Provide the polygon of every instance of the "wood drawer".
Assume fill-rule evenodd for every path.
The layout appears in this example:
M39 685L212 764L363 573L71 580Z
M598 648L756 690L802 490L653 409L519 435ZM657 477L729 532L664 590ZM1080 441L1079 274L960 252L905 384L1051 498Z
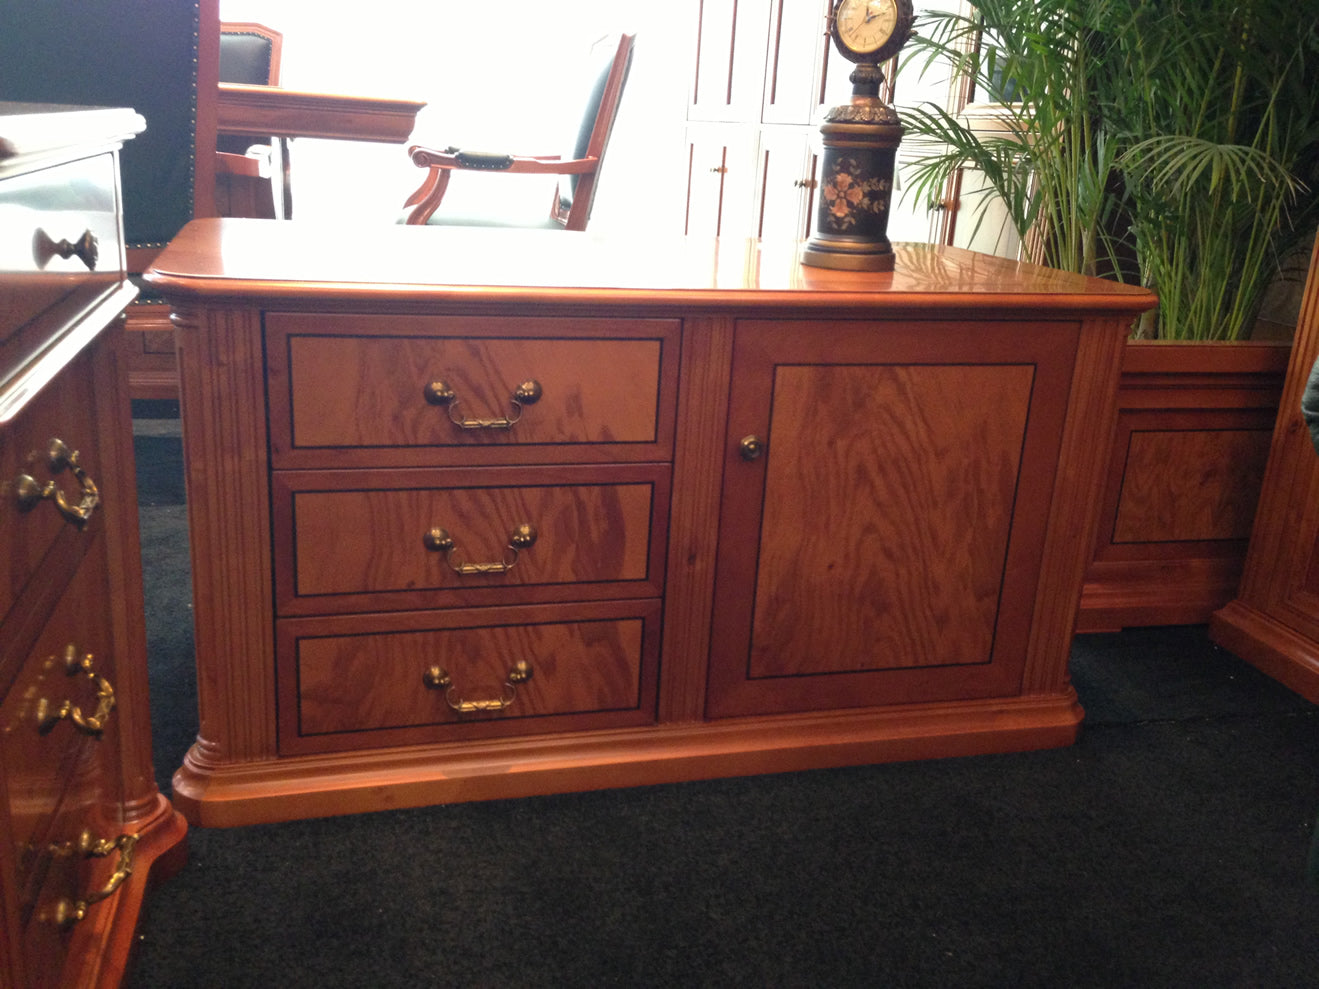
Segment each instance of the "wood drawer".
M658 461L672 456L679 324L674 320L314 315L275 313L266 315L268 377L273 465L282 467ZM453 398L445 404L428 388L442 381ZM535 382L537 393L517 400L515 394L523 382Z
M575 606L514 607L347 618L285 620L277 624L280 753L287 755L510 735L640 725L654 721L660 606L659 600L607 602ZM519 662L525 662L530 677L519 683L514 672Z
M106 153L20 174L0 183L0 268L7 276L0 280L0 345L36 316L67 299L70 309L91 301L118 285L123 277L124 253L118 211L118 188L115 156Z
M132 852L126 849L118 793L106 792L103 762L83 762L66 787L52 829L39 846L40 868L36 870L34 887L22 905L27 919L24 929L25 955L30 964L26 982L29 989L53 989L88 984L81 968L92 961L75 946L97 923L97 913L115 909L106 893L111 892L112 876ZM75 919L78 906L85 910L81 920ZM124 881L135 881L130 875Z
M581 468L402 470L383 476L372 471L278 472L273 476L278 612L288 615L365 610L404 609L629 597L657 597L662 594L670 468L666 465L639 464ZM534 537L534 542L514 550L520 533ZM453 548L437 542L439 528L449 535Z
M105 734L76 727L71 716L56 718L66 701L87 720L98 714L98 690L114 684L103 544L99 540L95 549L88 554L53 611L0 706L0 759L3 763L11 836L15 846L16 888L24 892L40 877L33 874L49 841L57 809L77 780L114 778L111 764L104 762L116 715L112 710L104 720ZM89 673L73 665L90 654Z
M53 469L50 454L51 441L60 440L76 453L79 463L93 487L100 470L92 416L94 405L87 354L74 363L74 370L61 378L58 387L47 387L0 433L0 620L5 617L60 533L81 527L64 519L52 499L42 500L24 510L19 504L20 478L29 477L41 487L53 481L69 505L79 506L85 492L71 468ZM88 537L99 522L94 511L91 523L80 528Z

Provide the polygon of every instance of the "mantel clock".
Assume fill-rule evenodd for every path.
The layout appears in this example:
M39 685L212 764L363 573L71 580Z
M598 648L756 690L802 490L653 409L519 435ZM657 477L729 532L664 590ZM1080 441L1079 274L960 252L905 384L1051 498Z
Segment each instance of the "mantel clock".
M897 151L904 130L895 110L880 98L879 90L884 78L880 65L898 53L911 35L914 20L911 0L837 0L829 19L829 32L838 51L857 66L850 76L854 91L850 103L829 109L821 127L823 151L816 233L802 249L802 264L843 270L892 271L895 257L886 233Z

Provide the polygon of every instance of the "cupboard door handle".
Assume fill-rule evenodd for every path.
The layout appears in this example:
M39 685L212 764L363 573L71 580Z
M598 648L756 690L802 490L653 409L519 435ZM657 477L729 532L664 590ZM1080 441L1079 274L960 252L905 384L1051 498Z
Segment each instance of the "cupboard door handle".
M68 929L85 918L90 906L112 896L132 874L134 851L139 835L122 835L112 841L98 842L84 853L89 857L107 855L117 850L120 855L119 863L103 887L78 900L62 899L57 902L51 919L61 929Z
M64 650L64 661L67 674L72 677L83 674L96 685L97 706L94 713L88 716L68 698L56 706L44 698L39 699L36 710L38 731L44 735L62 720L68 719L81 734L99 738L103 734L116 703L115 691L107 679L97 674L93 668L95 658L90 652L79 657L77 647L70 643Z
M765 453L766 445L762 439L754 435L748 435L739 442L739 454L743 460L750 462L757 460Z
M71 242L67 239L62 239L57 242L43 230L38 229L34 237L33 245L35 257L43 269L50 259L57 255L66 260L76 255L82 261L89 271L94 271L99 260L99 242L90 229L85 230L79 239Z
M443 690L446 704L457 713L487 713L501 711L510 707L516 698L517 688L531 679L533 672L531 664L524 660L518 660L507 675L500 697L494 699L474 700L457 699L451 677L443 667L436 665L429 667L423 675L423 682L428 689Z
M429 551L443 553L447 564L454 573L462 575L496 574L508 572L516 565L520 551L532 547L539 535L531 524L521 524L511 532L504 560L486 563L462 563L459 559L459 552L454 540L448 531L441 527L433 527L423 536L423 543Z
M512 414L507 417L480 419L463 419L458 412L459 401L455 391L446 381L438 379L428 383L422 391L428 404L446 406L451 423L465 430L509 430L520 420L524 407L534 404L542 397L542 387L535 379L529 379L518 386L511 395Z
M60 438L53 438L49 443L47 455L48 466L51 473L59 473L66 469L71 470L80 487L81 498L77 504L71 503L53 479L43 485L28 474L21 474L13 484L18 506L21 511L29 511L43 500L50 500L65 520L81 528L88 522L99 503L99 491L93 480L79 463L79 452L70 449Z

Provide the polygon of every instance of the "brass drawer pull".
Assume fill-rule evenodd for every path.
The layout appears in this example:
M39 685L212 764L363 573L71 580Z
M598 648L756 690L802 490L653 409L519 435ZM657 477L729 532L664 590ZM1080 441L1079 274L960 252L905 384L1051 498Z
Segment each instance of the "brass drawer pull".
M529 549L535 542L538 535L534 527L528 524L521 524L510 535L505 560L487 563L459 563L459 551L454 540L448 531L441 527L432 527L423 538L423 543L429 551L443 553L447 564L454 573L461 575L497 574L509 572L517 562L520 550Z
M87 857L102 857L118 851L121 856L118 865L103 887L78 900L63 898L56 903L51 920L62 929L70 928L85 918L91 906L113 895L132 874L134 851L139 835L122 835L112 840L93 842L88 832L80 840L80 851Z
M535 380L526 380L515 389L510 399L512 415L507 417L484 419L463 419L458 412L458 398L453 388L444 380L435 380L426 385L423 392L428 404L446 406L451 422L464 430L509 430L520 420L524 407L534 404L542 397L542 386Z
M72 242L67 239L62 239L57 242L44 231L39 229L34 236L33 244L35 257L43 268L50 259L56 255L66 260L76 255L82 261L89 271L94 271L99 260L99 242L90 229L85 230L78 240Z
M457 713L486 713L504 710L511 706L516 698L517 687L531 679L533 672L531 665L526 660L518 660L508 674L499 698L484 700L467 700L455 699L453 682L448 672L438 665L429 667L423 675L423 682L428 689L443 690L446 704Z
M71 470L81 489L81 500L75 505L70 502L54 480L42 484L29 475L22 473L13 485L20 511L28 511L44 500L52 501L57 511L70 523L82 527L88 522L99 503L99 492L95 483L79 463L79 452L70 449L60 438L53 438L48 445L47 458L49 470L57 474L66 469Z
M56 706L43 697L38 703L36 712L39 731L44 735L62 720L69 719L78 731L88 736L101 737L116 703L114 688L107 679L97 674L93 668L95 657L89 653L79 657L75 644L69 644L64 650L64 660L67 676L85 674L96 686L97 707L93 715L87 716L68 698Z
M748 435L739 442L739 455L744 461L752 462L760 458L765 453L766 445L762 439L754 435Z

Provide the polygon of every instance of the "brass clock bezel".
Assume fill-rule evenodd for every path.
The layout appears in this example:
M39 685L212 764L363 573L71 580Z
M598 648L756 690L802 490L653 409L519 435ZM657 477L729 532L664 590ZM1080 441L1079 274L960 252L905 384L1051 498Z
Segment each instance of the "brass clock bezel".
M850 61L861 64L876 64L884 62L896 55L903 47L911 36L914 21L914 14L912 0L888 0L896 7L897 14L893 30L889 37L878 47L869 51L859 51L849 46L840 35L838 27L838 13L843 4L855 0L836 0L829 17L829 32L835 46L841 55Z

